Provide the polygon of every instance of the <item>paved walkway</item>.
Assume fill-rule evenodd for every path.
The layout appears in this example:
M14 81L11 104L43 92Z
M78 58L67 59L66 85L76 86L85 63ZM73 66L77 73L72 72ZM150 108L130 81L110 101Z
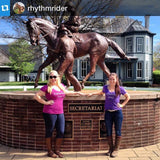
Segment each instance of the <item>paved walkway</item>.
M119 160L160 160L160 143L156 145L155 145L137 148L127 149L121 149L119 152L119 156L115 158L112 158L108 157L105 155L106 151L87 152L64 152L64 154L65 158L56 158L56 160L112 160L110 159ZM45 151L40 151L21 149L17 149L10 147L5 146L0 144L0 160L50 160L54 158L47 157Z

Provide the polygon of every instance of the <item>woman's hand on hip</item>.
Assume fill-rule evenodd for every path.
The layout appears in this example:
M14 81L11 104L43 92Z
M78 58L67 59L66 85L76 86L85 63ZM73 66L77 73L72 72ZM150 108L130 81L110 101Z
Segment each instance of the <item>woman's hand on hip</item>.
M52 100L48 100L50 101L46 101L46 105L50 105L54 104L54 101Z
M121 107L122 109L123 105L119 103L117 104L120 109Z

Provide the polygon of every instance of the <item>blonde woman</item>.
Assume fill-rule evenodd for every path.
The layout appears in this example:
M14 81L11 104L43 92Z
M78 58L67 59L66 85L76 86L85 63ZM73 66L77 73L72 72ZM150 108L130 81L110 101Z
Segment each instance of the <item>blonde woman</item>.
M75 94L80 95L83 93L71 91L66 90L64 86L61 82L60 78L57 72L57 71L54 70L50 72L49 77L48 84L43 86L35 95L34 97L39 103L44 104L43 113L45 124L46 133L45 134L47 150L48 150L48 156L53 158L57 158L58 157L62 158L64 157L62 153L60 153L60 147L62 143L64 134L65 125L65 121L63 107L63 100L66 94L67 95L71 95ZM52 146L52 134L55 127L57 132L55 144L55 149L53 153ZM47 100L46 100L42 97L46 97Z

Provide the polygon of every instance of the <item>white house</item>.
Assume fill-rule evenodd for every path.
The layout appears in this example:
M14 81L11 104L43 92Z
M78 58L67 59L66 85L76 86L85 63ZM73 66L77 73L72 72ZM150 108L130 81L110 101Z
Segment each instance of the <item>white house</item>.
M153 37L155 34L150 32L149 29L149 18L147 15L145 18L145 26L142 25L142 23L136 20L131 19L128 17L120 17L112 19L108 22L108 20L104 19L103 18L101 23L109 23L112 25L105 25L108 27L99 29L94 28L93 31L97 32L103 35L108 37L113 40L123 49L127 56L129 56L131 60L130 61L121 59L110 47L106 53L106 57L105 62L111 72L116 72L121 80L124 82L125 81L139 82L137 81L153 83L152 82L152 78L153 58ZM88 56L77 59L75 63L76 66L74 72L75 72L78 79L81 80L84 78L89 71L89 66L90 68ZM89 78L89 80L96 81L104 81L108 78L106 76L101 69L100 69L98 65L96 71L93 76Z

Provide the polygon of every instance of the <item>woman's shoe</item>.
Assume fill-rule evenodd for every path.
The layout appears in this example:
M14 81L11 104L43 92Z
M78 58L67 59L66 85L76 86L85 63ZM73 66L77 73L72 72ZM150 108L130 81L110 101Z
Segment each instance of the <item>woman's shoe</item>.
M64 155L61 153L57 151L58 152L55 152L56 156L57 154L59 158L64 158Z
M48 157L57 158L58 157L53 151L49 151L48 153Z
M113 140L112 136L107 136L108 143L109 147L109 151L105 154L108 156L110 156L113 150Z
M55 147L55 154L56 154L60 157L58 158L63 158L65 156L61 153L60 152L60 148L63 141L63 138L56 138Z

